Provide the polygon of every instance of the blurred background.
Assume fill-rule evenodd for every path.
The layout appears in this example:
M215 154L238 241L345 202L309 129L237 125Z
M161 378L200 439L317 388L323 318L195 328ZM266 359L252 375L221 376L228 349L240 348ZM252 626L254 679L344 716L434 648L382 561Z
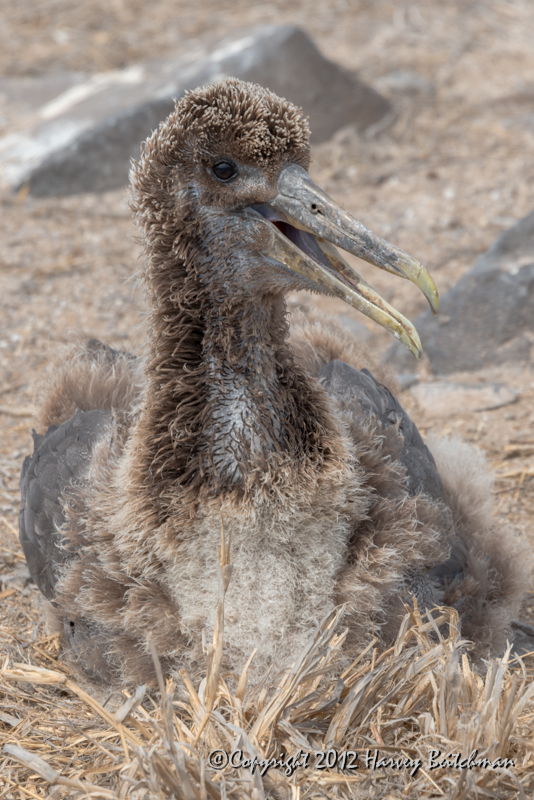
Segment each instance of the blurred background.
M449 369L427 355L419 365L391 352L391 337L339 301L299 294L289 297L289 309L320 309L336 315L369 348L388 358L399 379L400 398L425 433L457 434L482 446L496 469L496 512L533 538L532 515L534 508L534 380L530 350L534 333L534 236L532 226L513 227L534 208L534 6L530 0L390 2L383 0L285 0L281 2L144 0L2 0L0 8L0 391L0 529L4 576L15 572L20 562L15 537L18 475L23 456L29 451L35 385L61 345L78 335L98 337L112 345L140 352L143 342L143 299L131 276L139 267L139 253L123 184L104 191L35 192L28 178L13 178L16 159L38 158L45 134L50 139L43 108L56 100L54 137L60 153L70 124L57 108L74 108L89 84L93 106L100 97L93 87L121 83L132 93L141 74L153 77L162 66L193 53L204 59L220 41L269 25L295 24L311 38L324 57L387 100L380 120L363 128L355 117L313 148L312 176L331 196L374 231L418 258L431 272L443 298L503 234L512 236L498 246L499 268L509 284L520 275L521 327L513 332L514 305L509 303L506 340L472 368L453 360ZM391 303L413 321L425 308L425 300L413 285L359 264L366 279ZM422 339L443 336L457 325L453 303ZM476 302L469 299L461 318L476 319ZM499 287L490 298L499 314ZM489 285L481 272L479 286Z

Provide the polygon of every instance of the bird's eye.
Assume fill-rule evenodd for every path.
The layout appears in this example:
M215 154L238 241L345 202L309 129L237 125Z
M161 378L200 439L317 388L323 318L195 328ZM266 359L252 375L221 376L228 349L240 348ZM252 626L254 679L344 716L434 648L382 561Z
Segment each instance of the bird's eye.
M231 180L237 176L238 172L237 168L235 164L229 161L220 161L213 166L212 170L215 176L220 180L226 182Z

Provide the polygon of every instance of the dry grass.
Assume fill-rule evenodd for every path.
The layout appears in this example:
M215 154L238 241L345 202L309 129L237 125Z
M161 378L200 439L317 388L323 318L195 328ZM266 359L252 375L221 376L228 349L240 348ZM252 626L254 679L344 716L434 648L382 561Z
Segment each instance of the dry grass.
M13 702L10 714L0 714L5 725L0 772L6 785L0 797L43 797L52 785L51 796L92 797L110 800L173 798L180 800L290 798L414 797L525 797L534 786L531 722L534 712L531 658L510 660L510 651L486 664L482 675L474 672L459 634L457 612L445 607L422 615L416 607L407 613L394 646L379 655L374 640L340 676L336 663L347 631L340 630L341 608L323 620L291 667L278 681L269 674L255 689L247 689L247 666L240 677L219 674L223 647L224 597L231 576L230 547L223 536L220 554L218 614L212 644L206 647L207 675L196 689L184 669L180 672L186 699L178 699L172 682L165 683L155 650L153 655L159 682L159 695L148 695L144 686L112 712L79 685L43 647L34 645L35 656L47 666L6 661L0 674L0 691ZM349 754L343 768L320 769L319 752ZM449 765L435 767L440 759L468 758L472 753L486 765L462 769ZM215 758L238 751L241 767L213 769ZM258 763L252 770L241 759Z

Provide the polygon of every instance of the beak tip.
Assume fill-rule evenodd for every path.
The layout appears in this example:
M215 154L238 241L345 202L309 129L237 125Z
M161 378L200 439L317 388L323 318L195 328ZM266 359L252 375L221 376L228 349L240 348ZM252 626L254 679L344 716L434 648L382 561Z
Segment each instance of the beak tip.
M420 361L422 357L423 353L423 349L421 344L412 340L408 340L404 339L403 343L418 361Z

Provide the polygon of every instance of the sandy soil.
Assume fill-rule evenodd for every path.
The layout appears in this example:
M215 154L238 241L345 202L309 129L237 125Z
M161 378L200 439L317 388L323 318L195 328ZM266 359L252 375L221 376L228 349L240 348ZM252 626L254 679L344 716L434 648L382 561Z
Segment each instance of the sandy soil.
M391 97L398 115L392 127L361 138L348 128L315 151L312 173L328 193L375 231L419 258L430 270L443 294L504 229L531 210L534 171L534 7L529 0L472 2L429 0L423 3L329 1L221 2L90 0L83 4L67 0L3 0L0 30L0 74L28 75L65 70L92 72L127 66L141 60L175 55L192 36L230 34L252 23L297 22L313 35L324 52ZM79 334L138 351L143 343L143 300L132 278L140 258L123 190L103 195L38 200L25 196L0 196L0 551L0 597L5 601L1 624L17 625L25 635L43 635L35 608L35 589L7 578L22 566L16 535L18 476L22 459L30 448L35 385L60 346ZM408 391L401 398L423 430L457 434L483 448L501 476L496 482L496 511L534 541L534 409L534 371L528 366L461 376L466 381L497 379L519 392L516 404L497 410L435 419L425 418ZM412 319L425 305L414 286L362 266L362 272L387 300ZM392 91L391 72L408 69L425 80L416 92ZM368 323L337 300L319 300L321 308ZM370 346L382 354L390 343L386 334L369 326ZM312 307L313 297L291 297L292 306ZM418 368L428 376L427 362Z

